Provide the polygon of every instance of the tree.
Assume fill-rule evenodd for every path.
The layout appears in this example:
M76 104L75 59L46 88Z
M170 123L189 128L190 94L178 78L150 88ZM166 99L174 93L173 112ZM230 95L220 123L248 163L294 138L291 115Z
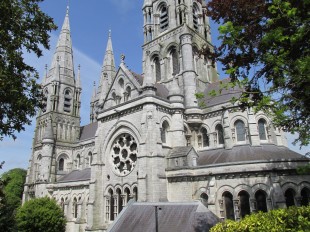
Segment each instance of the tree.
M44 0L0 0L0 80L0 141L5 136L11 136L15 139L14 133L23 130L25 124L30 125L31 122L30 117L34 116L38 107L40 106L41 92L40 85L35 82L38 78L37 70L24 62L23 55L24 52L34 52L39 58L42 54L41 46L49 50L49 32L57 28L53 21L53 19L41 11L38 4Z
M310 216L310 206L297 207L293 206L286 209L282 209L272 210L266 213L262 212L255 213L248 215L242 220L238 221L227 220L223 222L218 224L211 228L211 232L237 232L260 231L286 231L295 232L306 231L310 231L309 214Z
M17 168L8 171L8 172L3 173L0 179L1 184L0 201L0 227L5 231L16 231L15 215L17 208L21 206L23 190L26 176L26 170Z
M30 232L34 231L39 232L65 232L66 222L64 214L62 210L59 206L54 199L50 199L47 197L39 198L28 201L18 210L16 217L18 231L23 232Z
M309 12L310 0L258 0L254 2L249 0L209 0L207 4L209 17L221 25L219 29L221 45L213 51L205 50L205 54L222 63L231 79L230 87L238 85L242 87L244 91L238 100L241 108L254 107L255 110L263 110L272 116L274 125L288 131L299 134L297 141L303 146L308 145L310 141L310 58L310 16Z

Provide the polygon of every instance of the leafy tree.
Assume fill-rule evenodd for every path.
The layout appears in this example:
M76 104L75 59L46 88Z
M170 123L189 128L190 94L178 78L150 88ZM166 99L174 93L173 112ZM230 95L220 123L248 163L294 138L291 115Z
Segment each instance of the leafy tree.
M276 127L281 127L285 131L296 132L300 135L297 140L303 146L308 145L310 141L310 58L310 29L310 0L258 0L254 1L248 0L209 0L207 4L209 17L221 25L219 29L221 45L212 52L206 49L204 54L212 55L214 60L221 62L224 66L226 73L230 75L231 81L230 86L242 86L244 91L238 100L242 108L253 107L257 110L263 110L273 116L273 122Z
M34 232L32 231L41 232L65 232L66 220L63 212L59 205L58 206L54 199L50 199L47 197L39 198L28 201L18 210L16 217L18 231L23 232Z
M266 213L262 212L255 213L247 216L239 222L230 220L227 220L211 228L210 232L235 232L274 231L288 231L293 232L310 231L310 206L305 206L301 207L290 207L287 209L279 209L270 211Z
M23 189L25 181L26 175L26 170L22 169L16 168L2 174L0 180L1 184L0 201L0 227L5 231L16 231L15 215L17 208L21 206L22 200Z
M39 58L42 54L41 46L49 50L49 31L56 29L56 26L51 18L40 10L38 3L44 0L1 0L0 3L0 78L0 140L5 136L12 136L15 140L14 132L24 130L24 124L30 125L31 121L29 117L34 116L36 112L36 108L40 106L41 90L40 85L35 82L38 78L37 70L24 62L23 55L24 52L34 52Z

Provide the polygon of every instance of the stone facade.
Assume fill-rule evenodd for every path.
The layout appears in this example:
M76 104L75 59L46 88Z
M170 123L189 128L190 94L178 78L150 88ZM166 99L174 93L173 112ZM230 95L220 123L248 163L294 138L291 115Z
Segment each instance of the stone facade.
M198 51L205 46L212 48L209 21L205 15L206 7L204 1L190 0L145 0L143 6L144 23L143 66L143 74L139 75L126 68L124 56L120 65L116 70L110 32L98 88L95 87L91 102L90 124L80 127L80 97L81 91L79 71L75 78L69 22L69 16L67 12L51 66L42 84L44 90L46 107L38 114L32 153L24 193L24 201L36 197L49 196L55 198L62 207L68 220L67 231L106 231L130 199L142 202L183 202L200 201L220 218L240 219L247 214L260 210L266 211L275 208L308 204L310 195L310 177L296 174L296 167L309 163L308 159L288 149L283 132L272 125L272 121L262 112L255 113L250 109L242 111L229 100L240 95L240 89L223 90L221 94L211 98L209 93L220 88L220 82L216 69L207 58L199 55ZM197 99L196 93L203 93L203 99Z

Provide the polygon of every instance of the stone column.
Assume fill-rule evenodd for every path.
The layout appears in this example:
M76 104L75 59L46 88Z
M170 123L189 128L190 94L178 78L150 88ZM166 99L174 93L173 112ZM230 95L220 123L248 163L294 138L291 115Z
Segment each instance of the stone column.
M198 107L198 105L197 100L195 95L196 91L196 76L193 65L193 60L192 39L192 35L188 33L186 33L180 36L181 44L181 54L183 58L182 60L183 66L183 74L182 72L183 78L184 88L185 102L185 106L189 108L194 108Z

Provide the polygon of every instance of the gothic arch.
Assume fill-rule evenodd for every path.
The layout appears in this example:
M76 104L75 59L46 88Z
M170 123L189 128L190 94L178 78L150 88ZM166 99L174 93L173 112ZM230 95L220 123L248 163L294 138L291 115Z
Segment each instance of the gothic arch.
M295 192L296 193L300 192L299 191L299 187L298 184L297 184L293 182L288 182L284 183L281 187L282 187L283 194L284 193L289 189L293 189Z
M261 183L260 183L253 185L252 189L253 195L254 197L256 193L256 192L260 190L264 190L262 191L266 192L267 196L267 198L271 198L270 197L272 193L270 187L265 184Z

